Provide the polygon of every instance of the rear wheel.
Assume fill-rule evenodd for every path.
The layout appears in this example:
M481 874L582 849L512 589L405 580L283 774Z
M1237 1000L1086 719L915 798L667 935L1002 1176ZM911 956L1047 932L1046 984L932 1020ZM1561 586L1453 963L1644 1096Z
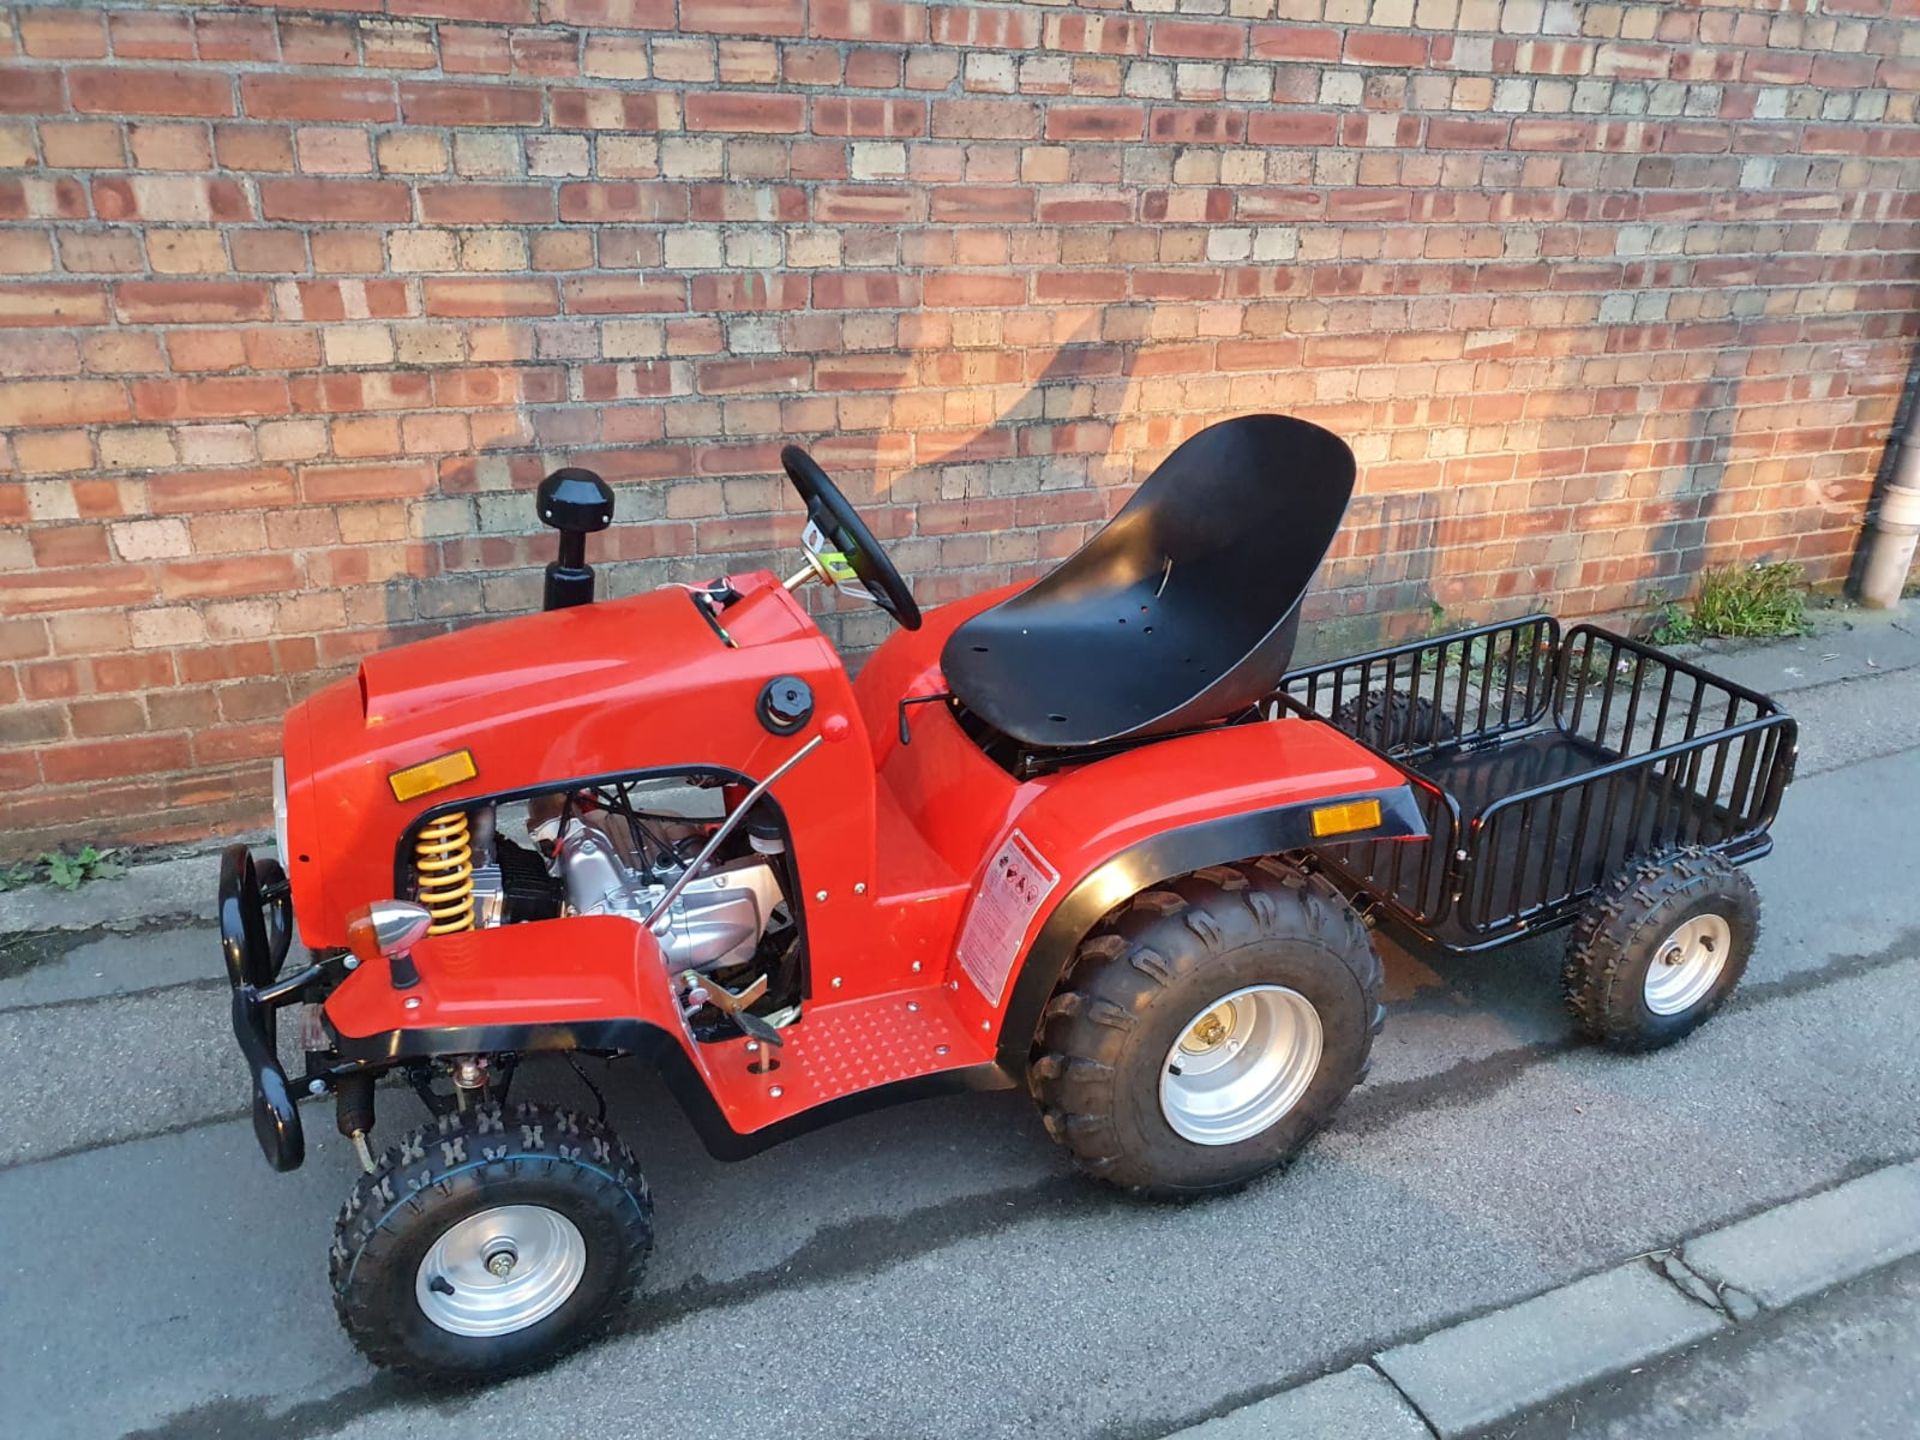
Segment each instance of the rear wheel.
M1718 1010L1743 974L1759 931L1759 899L1751 879L1717 853L1696 846L1633 862L1589 900L1570 934L1563 978L1569 1010L1579 1030L1616 1050L1646 1051L1670 1044L1691 1032Z
M1358 914L1332 887L1274 859L1198 871L1143 892L1109 916L1082 944L1068 974L1046 1009L1028 1079L1050 1134L1071 1151L1082 1170L1110 1183L1154 1197L1177 1198L1237 1187L1285 1162L1325 1123L1364 1073L1372 1041L1383 1019L1380 963Z
M413 1131L388 1151L374 1173L362 1177L339 1215L330 1267L339 1318L354 1342L374 1363L434 1380L496 1378L545 1363L602 1331L638 1287L651 1245L651 1202L632 1155L608 1128L573 1113L529 1105L484 1104Z

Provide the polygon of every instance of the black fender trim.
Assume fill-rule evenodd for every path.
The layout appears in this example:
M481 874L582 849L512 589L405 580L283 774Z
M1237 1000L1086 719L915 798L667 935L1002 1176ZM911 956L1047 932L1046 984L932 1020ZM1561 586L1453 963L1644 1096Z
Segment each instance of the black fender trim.
M1163 832L1116 854L1082 878L1049 915L1023 960L1001 1024L996 1052L997 1068L1011 1076L1023 1077L1044 1008L1080 943L1116 902L1110 896L1130 897L1155 884L1208 866L1338 843L1425 837L1428 833L1410 785L1321 797L1276 808L1233 815ZM1381 801L1381 825L1337 840L1316 840L1310 827L1312 810L1368 798Z
M389 1031L363 1037L339 1037L338 1050L343 1060L382 1067L445 1056L500 1053L587 1052L635 1057L659 1070L708 1153L718 1160L740 1160L831 1123L895 1104L947 1094L1011 1088L1015 1079L995 1064L985 1063L903 1080L842 1096L748 1134L732 1129L704 1079L674 1036L651 1022L635 1019L611 1019L569 1023L513 1024Z

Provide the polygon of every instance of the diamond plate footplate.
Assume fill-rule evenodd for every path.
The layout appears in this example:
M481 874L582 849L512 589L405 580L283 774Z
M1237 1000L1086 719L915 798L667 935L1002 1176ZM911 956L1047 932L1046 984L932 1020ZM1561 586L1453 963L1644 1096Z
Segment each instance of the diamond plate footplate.
M702 1056L717 1099L734 1129L744 1134L831 1100L888 1084L991 1059L990 1036L972 1037L952 1011L948 992L936 986L868 999L828 1004L810 1003L802 1020L785 1031L785 1045L770 1051L777 1067L762 1074L750 1069L763 1055L743 1040L703 1047Z

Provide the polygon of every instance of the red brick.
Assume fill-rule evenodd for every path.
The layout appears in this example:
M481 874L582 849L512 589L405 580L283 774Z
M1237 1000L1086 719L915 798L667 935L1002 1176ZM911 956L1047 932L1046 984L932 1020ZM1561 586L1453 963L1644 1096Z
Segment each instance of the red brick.
M558 129L592 129L643 132L680 130L678 96L663 92L615 92L602 89L590 91L556 89L553 93L553 128Z
M57 114L66 108L62 98L61 73L53 68L32 69L0 63L0 114Z
M387 465L307 466L300 471L299 482L302 497L308 504L335 504L353 501L412 498L425 494L434 486L435 474L432 465L421 463Z
M718 131L742 133L794 133L805 129L805 98L797 95L745 94L718 92L688 93L685 100L686 126L691 131Z
M926 7L922 4L897 3L893 0L810 0L808 33L812 38L877 43L911 44L926 38Z
M183 13L122 13L112 14L108 22L113 52L119 59L193 60L196 54L192 17Z
M1039 42L1042 24L1036 15L1004 7L956 6L936 6L931 12L931 33L934 44L973 48L1030 49Z
M146 481L148 500L155 514L207 511L221 512L278 507L294 503L295 493L291 472L284 467L272 466L254 469L175 471L153 476Z
M681 277L663 274L651 276L634 275L571 278L562 282L561 288L566 312L573 314L671 313L687 310L687 281Z
M937 222L990 223L1018 223L1032 220L1034 205L1034 190L1022 187L961 186L936 188L932 193L931 218Z
M924 219L927 208L926 193L916 187L896 186L841 186L820 188L815 194L815 218L824 224L899 224Z
M553 280L519 277L481 278L451 278L431 277L425 280L426 311L429 315L448 317L496 317L553 315L559 312L558 292Z
M1147 30L1146 22L1109 13L1099 15L1072 14L1047 16L1044 21L1043 43L1046 49L1105 55L1139 55L1145 53Z
M1247 27L1234 22L1211 22L1156 19L1152 24L1149 43L1149 53L1163 56L1200 59L1236 59L1245 56L1248 36Z
M259 186L262 217L269 220L312 221L347 223L359 222L404 221L411 218L411 202L408 187L402 182L375 180L277 179L261 181Z
M696 388L703 394L759 393L803 389L810 372L810 362L803 358L753 359L705 361L696 366Z
M68 91L74 110L84 113L113 114L142 114L220 117L233 115L232 81L227 75L128 67L124 68L84 68L67 71ZM12 81L0 79L0 91L4 91Z
M1332 146L1338 140L1339 117L1329 114L1309 113L1264 109L1254 111L1249 121L1247 138L1252 145L1297 148Z
M149 603L155 594L152 579L145 566L117 565L42 572L0 572L0 612L16 618L22 615L71 610L121 607ZM4 408L4 392L11 387L0 385L0 408Z
M502 24L533 24L539 19L538 0L387 0L387 12L394 15Z
M133 418L127 387L116 380L50 380L0 382L0 425L43 427L124 421Z
M554 192L550 186L463 182L449 185L426 185L419 188L421 218L432 224L460 224L511 225L545 223L556 219Z
M46 747L39 751L43 779L50 785L122 779L130 775L155 775L184 769L190 764L191 754L188 739L183 735L161 735L112 740L95 740L79 745Z
M804 32L805 0L681 0L678 27L683 32L775 37L798 37Z
M112 559L105 529L97 524L68 524L37 527L29 531L28 537L35 564L42 570L109 563Z
M294 170L291 131L280 125L215 125L214 130L216 160L224 168L251 172L284 173Z
M1428 124L1428 147L1432 149L1498 149L1507 142L1508 121L1496 119L1466 119L1435 117Z
M283 379L236 376L167 381L147 380L133 382L135 417L145 420L183 420L284 415L288 410L287 386Z
M327 76L309 77L274 74L244 76L240 82L243 110L254 118L311 121L356 122L391 122L397 115L393 82L375 77Z
M271 315L270 288L263 282L177 280L173 281L122 281L114 286L114 307L122 321L132 324L198 323L269 319Z
M271 63L279 59L278 35L271 16L202 13L194 21L198 56L205 61L254 61Z
M502 125L537 126L544 120L544 94L537 88L500 85L471 85L402 80L399 87L402 116L410 125L477 126Z
M167 600L180 601L282 592L300 587L300 575L292 556L283 554L222 556L218 558L165 561L161 567L161 593Z
M1426 65L1428 57L1427 38L1416 34L1387 34L1372 32L1351 32L1346 37L1344 59L1349 64L1403 68L1420 68Z
M36 283L0 284L0 327L66 327L105 323L109 318L105 288L96 283Z
M931 308L997 308L1024 304L1026 297L1026 282L1023 276L949 272L928 276L925 285L925 304Z
M1155 106L1149 117L1149 136L1153 141L1183 144L1240 144L1245 138L1247 115L1242 111L1210 108Z
M562 185L560 191L560 218L564 221L599 222L618 224L637 224L682 221L688 217L688 194L684 185L635 182L582 182Z
M1341 57L1342 35L1339 30L1285 24L1254 26L1250 51L1255 58L1269 60L1335 62Z
M670 31L676 28L675 0L545 0L544 18L552 23Z
M106 28L101 14L48 8L19 11L18 20L23 50L26 55L42 59L79 59L102 58L107 54Z
M1146 107L1138 105L1063 105L1050 107L1046 117L1045 137L1052 142L1087 141L1105 142L1139 140L1144 136L1147 114Z
M824 271L814 273L812 287L812 305L815 310L910 309L918 307L922 281L916 276L884 271Z
M697 312L713 311L740 312L788 310L804 308L808 302L809 285L804 275L780 275L769 277L753 272L695 275L691 283L691 308Z
M932 135L937 138L1012 139L1038 138L1041 133L1040 107L1030 102L991 100L936 100L932 110Z
M874 97L844 98L823 96L813 101L812 130L815 134L839 136L884 136L909 137L923 134L926 127L927 108L925 102Z

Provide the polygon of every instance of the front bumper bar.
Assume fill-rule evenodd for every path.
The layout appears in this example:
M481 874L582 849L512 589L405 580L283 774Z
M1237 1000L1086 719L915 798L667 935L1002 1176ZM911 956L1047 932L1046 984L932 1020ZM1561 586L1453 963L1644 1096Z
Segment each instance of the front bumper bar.
M304 972L283 983L278 978L292 940L292 912L288 882L279 864L271 860L256 862L245 845L234 845L223 851L220 864L218 910L222 949L232 990L232 1026L252 1075L254 1131L267 1160L278 1172L295 1169L304 1161L304 1132L293 1094L277 1053L275 1014L280 1007L302 999L311 977Z

